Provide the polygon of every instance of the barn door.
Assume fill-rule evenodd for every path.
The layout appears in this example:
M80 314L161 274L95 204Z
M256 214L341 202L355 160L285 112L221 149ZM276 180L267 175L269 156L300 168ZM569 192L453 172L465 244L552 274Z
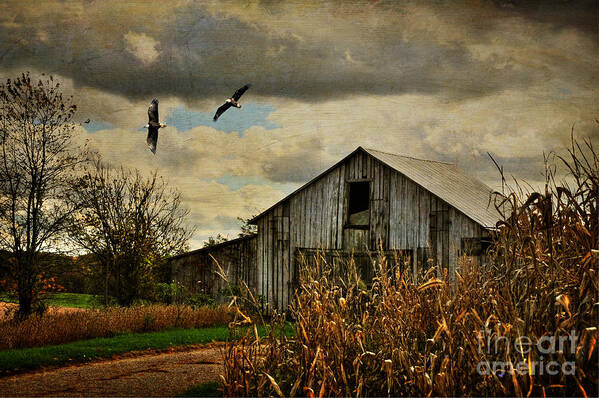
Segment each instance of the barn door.
M270 230L273 248L270 252L270 256L269 295L268 295L270 303L279 310L285 310L288 303L290 274L289 255L289 215L276 215L271 219Z
M434 261L434 265L445 268L449 267L449 221L448 210L443 208L443 209L432 211L430 215L429 226L429 234L431 246L431 254Z
M349 251L353 250L355 252L366 251L368 248L369 234L369 230L367 229L345 228L343 235L343 249Z

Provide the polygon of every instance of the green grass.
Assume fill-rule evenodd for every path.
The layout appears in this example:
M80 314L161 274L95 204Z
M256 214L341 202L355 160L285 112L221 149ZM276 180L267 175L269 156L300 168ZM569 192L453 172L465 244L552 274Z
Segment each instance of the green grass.
M205 382L207 383L202 383L194 386L189 389L178 395L178 397L218 397L222 396L221 392L218 390L219 386L219 382Z
M225 341L228 337L227 326L199 329L174 329L160 332L123 334L108 338L100 338L85 340L59 345L0 351L0 372L4 373L8 372L25 370L69 362L83 362L101 358L107 358L127 352L151 349L161 350L173 347L208 343L212 341Z
M49 306L83 308L95 308L102 307L102 298L94 295L74 293L47 293L44 298Z
M0 302L17 303L18 303L18 299L12 295L4 292L0 292Z
M102 298L94 295L75 293L47 293L42 296L45 303L49 306L83 308L97 308L102 306ZM18 299L13 296L6 293L0 293L0 301L14 303L18 303Z
M8 350L0 351L0 374L14 372L67 363L84 362L102 358L108 358L122 353L149 349L162 350L169 348L208 343L214 341L226 341L229 337L229 332L226 326L198 329L173 329L165 331L145 333L133 333L123 334L108 338L100 338L85 340L59 345ZM293 334L293 324L287 324L283 333L290 336ZM259 327L259 334L264 336L266 327ZM237 337L236 333L233 338Z

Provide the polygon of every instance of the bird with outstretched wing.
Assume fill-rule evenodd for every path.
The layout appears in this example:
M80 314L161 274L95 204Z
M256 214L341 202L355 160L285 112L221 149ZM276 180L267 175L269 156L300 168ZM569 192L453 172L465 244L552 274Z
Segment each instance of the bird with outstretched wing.
M158 138L158 132L159 128L163 128L167 125L159 122L158 103L159 102L157 99L153 99L148 109L148 116L149 120L147 125L145 126L148 130L147 139L147 144L152 153L156 154L156 150Z
M213 121L217 121L220 116L231 107L234 106L239 109L242 105L238 102L241 97L251 86L251 84L247 84L237 90L236 90L232 97L228 98L223 105L218 108L214 116Z

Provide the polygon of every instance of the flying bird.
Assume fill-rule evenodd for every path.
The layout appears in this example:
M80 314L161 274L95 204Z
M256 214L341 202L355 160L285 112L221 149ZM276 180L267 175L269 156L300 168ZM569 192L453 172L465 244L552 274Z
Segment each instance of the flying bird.
M247 84L237 90L236 90L232 97L228 98L223 105L218 108L214 116L213 121L217 121L220 116L231 107L234 106L237 108L241 108L241 104L238 103L239 99L251 86L251 84Z
M159 103L158 99L153 99L148 109L148 115L149 121L145 128L148 128L147 144L152 153L156 154L156 149L158 138L158 129L166 127L166 124L162 123L159 123L158 103Z
M92 121L89 119L89 118L83 123L88 124Z

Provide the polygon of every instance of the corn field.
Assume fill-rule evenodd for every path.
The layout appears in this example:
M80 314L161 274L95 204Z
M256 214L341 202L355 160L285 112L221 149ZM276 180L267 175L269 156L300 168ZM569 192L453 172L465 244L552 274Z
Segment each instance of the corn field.
M361 280L352 261L348 264L349 273L339 277L321 255L301 269L300 286L290 310L291 317L295 322L295 338L282 338L274 321L270 336L262 339L251 328L244 338L227 343L222 385L224 396L528 396L598 396L598 370L597 335L599 300L599 221L597 205L599 201L599 160L590 140L579 143L573 140L568 157L547 158L546 191L527 193L517 184L494 194L490 204L503 211L504 217L498 224L487 265L475 265L466 257L461 259L454 283L442 269L432 268L417 275L407 272L411 267L393 267L382 254L372 262L374 278L370 285ZM555 165L565 166L569 173L567 183L556 181ZM236 325L256 323L240 305Z

